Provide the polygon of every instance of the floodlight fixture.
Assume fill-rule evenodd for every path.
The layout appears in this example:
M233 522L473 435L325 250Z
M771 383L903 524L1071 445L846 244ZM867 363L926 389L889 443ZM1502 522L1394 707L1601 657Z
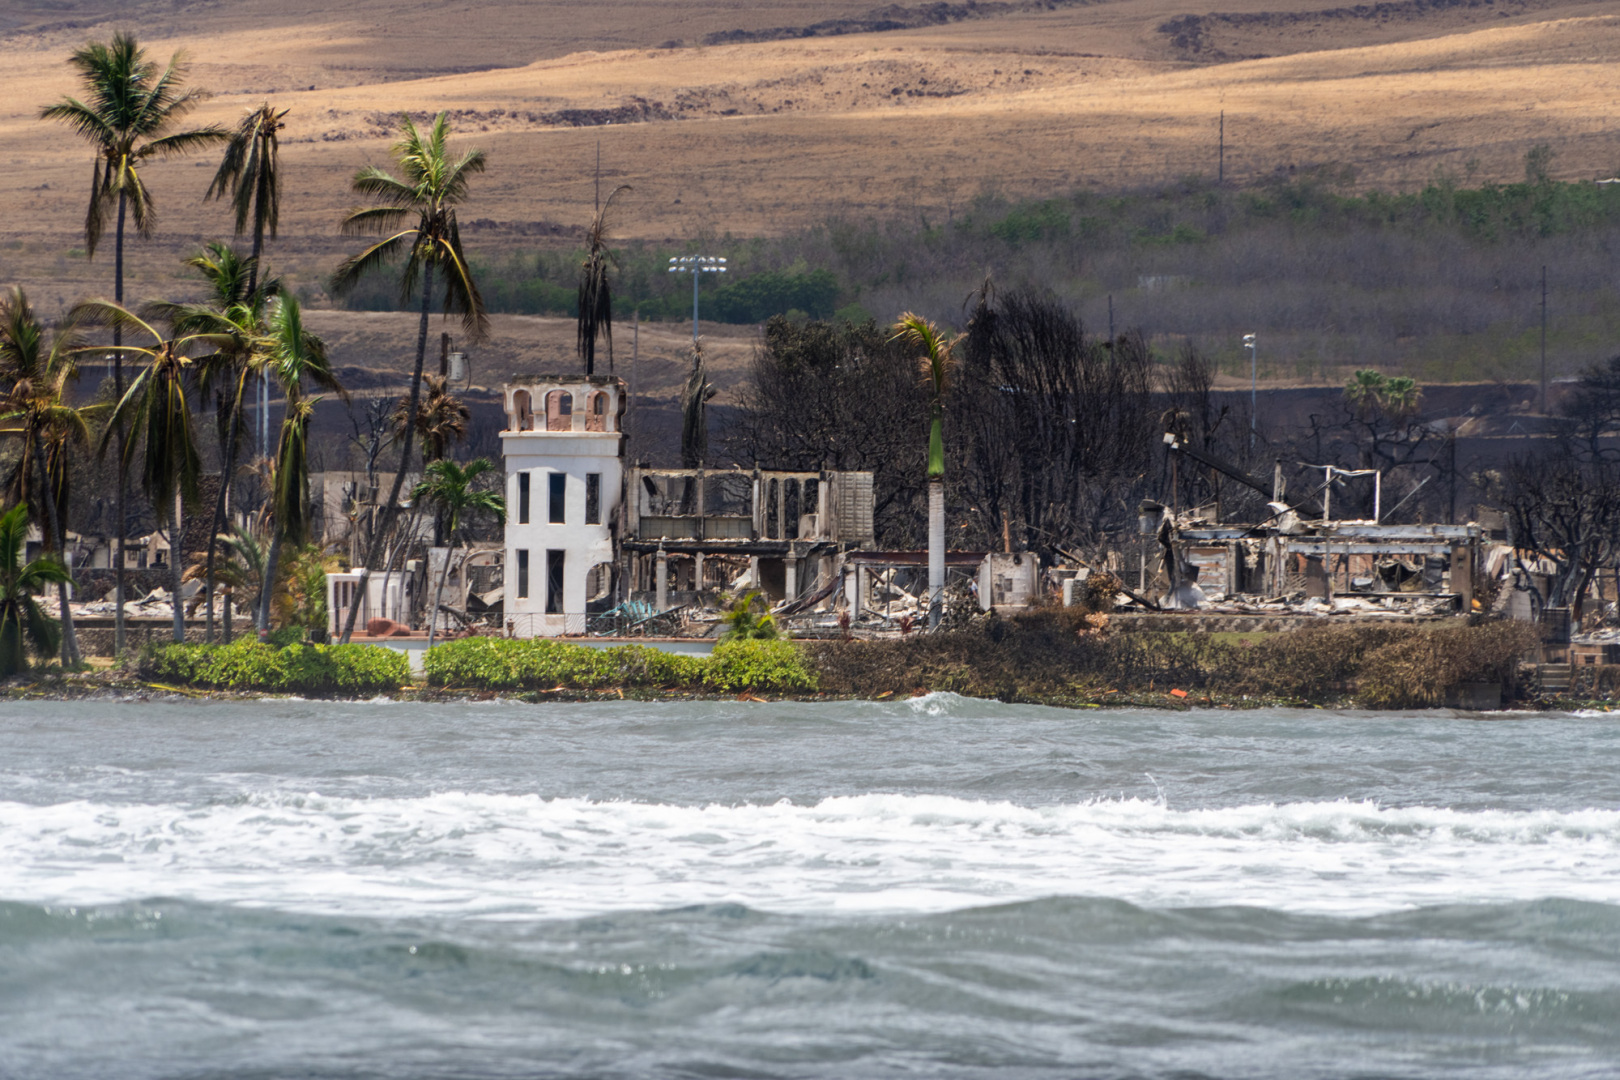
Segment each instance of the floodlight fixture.
M705 273L727 273L727 259L723 257L691 255L669 258L668 273L688 273L692 275L693 291L693 309L692 330L694 345L698 342L699 308L699 283L701 275Z

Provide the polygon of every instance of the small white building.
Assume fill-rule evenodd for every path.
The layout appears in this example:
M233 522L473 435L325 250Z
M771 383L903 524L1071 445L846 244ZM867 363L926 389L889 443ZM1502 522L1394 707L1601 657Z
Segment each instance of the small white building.
M614 536L624 479L622 417L627 401L625 382L613 376L543 376L530 383L504 385L502 391L507 425L501 436L506 474L504 616L510 633L521 638L585 633L587 604L611 593L615 556Z

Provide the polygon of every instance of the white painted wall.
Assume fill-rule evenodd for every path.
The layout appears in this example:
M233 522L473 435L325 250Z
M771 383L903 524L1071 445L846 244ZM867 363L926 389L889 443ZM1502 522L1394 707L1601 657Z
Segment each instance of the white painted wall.
M501 436L506 473L507 522L505 529L505 617L518 637L584 633L587 573L599 563L611 563L615 556L611 525L618 516L624 476L621 421L626 386L616 378L545 379L503 387L508 426ZM547 551L564 552L562 612L547 613ZM546 394L558 389L572 394L573 412L566 430L546 430ZM599 524L586 524L587 474L601 475ZM549 522L551 474L565 476L563 523ZM603 431L587 431L589 394L607 394ZM535 430L520 430L520 411L514 400L518 391L530 393ZM528 523L520 521L520 474L530 475L530 513ZM528 550L528 596L519 597L519 550Z

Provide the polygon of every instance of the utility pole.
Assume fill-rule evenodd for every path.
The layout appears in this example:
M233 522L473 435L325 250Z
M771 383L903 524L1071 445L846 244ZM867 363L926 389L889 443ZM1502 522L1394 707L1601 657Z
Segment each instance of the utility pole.
M1108 298L1109 348L1112 350L1114 346L1115 335L1114 312L1113 302L1111 293Z
M1224 186L1224 110L1220 112L1219 131L1219 153L1218 176L1218 183Z
M633 312L633 329L631 370L628 391L629 400L626 412L626 422L629 429L626 436L628 456L633 463L636 459L635 454L636 418L635 407L639 362L639 306Z
M1252 453L1255 445L1257 433L1257 354L1255 334L1251 333L1243 336L1244 346L1251 354L1251 433L1250 448Z
M1541 328L1540 339L1541 369L1540 373L1541 391L1541 410L1543 415L1547 414L1548 394L1546 350L1547 318L1547 287L1546 266L1543 264L1541 278Z

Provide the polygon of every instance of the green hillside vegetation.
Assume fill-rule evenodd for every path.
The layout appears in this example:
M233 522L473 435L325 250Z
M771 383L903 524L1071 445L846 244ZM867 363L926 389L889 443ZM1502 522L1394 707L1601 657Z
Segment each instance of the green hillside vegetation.
M939 221L921 214L881 220L836 219L780 238L705 238L704 252L728 255L732 271L717 283L703 282L702 319L738 323L762 322L771 316L886 320L908 307L955 326L963 322L963 298L989 275L1002 287L1036 283L1075 305L1091 328L1106 329L1111 297L1116 328L1140 326L1165 357L1192 338L1228 372L1248 374L1241 334L1260 332L1262 375L1333 380L1369 361L1431 381L1523 378L1538 370L1541 267L1549 268L1549 354L1555 374L1569 374L1608 357L1620 335L1620 301L1612 287L1613 252L1620 243L1620 184L1549 181L1546 153L1530 152L1524 182L1473 187L1442 174L1420 191L1347 193L1348 174L1320 173L1241 190L1196 178L1157 188L1110 194L1080 188L1053 198L1018 202L985 194ZM523 252L480 264L491 311L572 315L580 251ZM645 320L689 319L690 287L666 272L669 255L687 253L690 246L627 243L619 250L616 293L624 316L637 309ZM382 284L350 299L356 308L392 309L398 299Z

